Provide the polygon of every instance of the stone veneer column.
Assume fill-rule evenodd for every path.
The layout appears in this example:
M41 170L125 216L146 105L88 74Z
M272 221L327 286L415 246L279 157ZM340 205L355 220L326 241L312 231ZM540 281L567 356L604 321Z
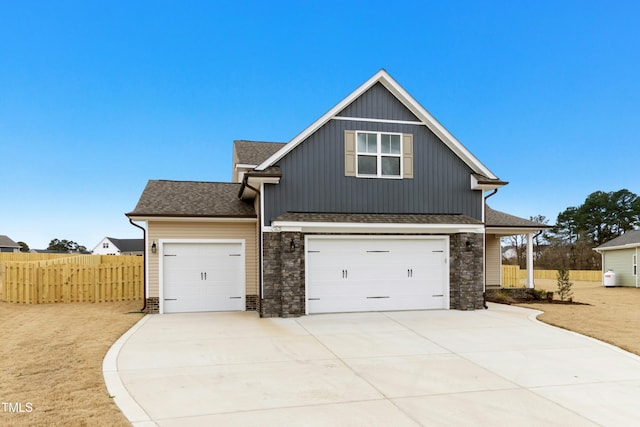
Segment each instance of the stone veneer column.
M304 234L297 232L284 232L280 233L263 233L263 293L260 311L261 317L294 317L303 315L305 311L304 245Z
M483 251L484 253L482 233L461 233L450 236L450 308L462 310L484 309L483 287Z
M280 233L267 232L262 234L263 256L263 265L262 263L263 274L262 278L263 282L263 291L260 312L261 317L280 317L282 312L281 301L281 247L281 237Z

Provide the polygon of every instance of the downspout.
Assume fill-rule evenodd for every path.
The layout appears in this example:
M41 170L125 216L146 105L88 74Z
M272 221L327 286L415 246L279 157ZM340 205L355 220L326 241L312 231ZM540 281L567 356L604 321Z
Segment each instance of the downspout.
M258 288L259 296L258 294L259 301L257 301L256 308L259 315L261 314L262 292L262 278L263 274L262 267L262 238L261 219L262 211L257 215L258 223L257 222L258 230L258 248L260 253L258 255L258 260L259 264L258 269ZM248 178L245 173L243 181L243 185L252 190L256 192L258 198L262 197L259 189L252 186L248 183Z
M147 248L146 229L139 225L135 224L131 218L129 218L129 222L134 226L142 230L143 234L144 247L143 256L143 306L140 310L140 312L144 313L146 309L147 305L147 283L146 278Z
M486 268L486 205L487 199L493 196L499 191L496 187L492 192L484 197L483 214L483 218L485 225L485 231L483 234L484 249L483 251L484 261L483 259L484 280L483 287L484 285L483 296L483 307L488 310L488 306L486 300L486 277L487 273Z

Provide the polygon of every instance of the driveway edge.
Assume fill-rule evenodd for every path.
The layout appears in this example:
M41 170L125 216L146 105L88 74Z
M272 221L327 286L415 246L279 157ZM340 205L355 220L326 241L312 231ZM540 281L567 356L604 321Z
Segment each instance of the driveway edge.
M150 315L146 315L141 319L120 337L114 343L107 352L103 360L102 368L104 381L109 394L123 414L135 427L151 427L156 425L142 408L129 393L121 380L118 372L117 359L120 352L123 346L128 340L150 317Z

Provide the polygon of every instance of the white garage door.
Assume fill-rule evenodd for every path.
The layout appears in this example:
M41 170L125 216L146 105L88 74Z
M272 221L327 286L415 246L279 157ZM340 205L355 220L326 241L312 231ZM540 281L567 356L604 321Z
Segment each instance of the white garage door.
M185 312L218 311L240 311L245 310L245 259L242 243L164 243L162 252L163 290L163 313Z
M427 239L343 238L310 238L307 242L306 254L307 268L307 309L309 313L371 311L426 309L449 309L447 248L448 242L446 238Z

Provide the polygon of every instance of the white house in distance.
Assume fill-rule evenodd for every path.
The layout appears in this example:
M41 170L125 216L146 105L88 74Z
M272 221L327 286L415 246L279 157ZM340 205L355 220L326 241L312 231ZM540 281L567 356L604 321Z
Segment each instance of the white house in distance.
M97 255L127 255L142 256L144 249L144 239L119 239L111 237L105 237L96 245L92 251L92 254Z

